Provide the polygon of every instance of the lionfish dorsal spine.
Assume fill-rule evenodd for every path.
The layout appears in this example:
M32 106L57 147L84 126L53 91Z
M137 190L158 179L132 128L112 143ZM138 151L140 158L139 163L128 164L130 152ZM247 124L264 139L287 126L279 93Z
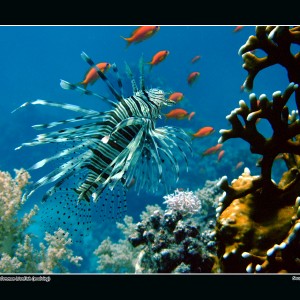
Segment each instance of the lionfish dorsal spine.
M90 66L96 70L99 76L106 84L111 92L118 101L120 101L123 99L121 95L117 92L108 79L95 63L93 61L85 52L82 52L81 55L82 59L87 62Z
M126 73L130 80L132 85L133 94L135 94L138 90L138 88L136 82L134 78L131 70L128 64L125 62Z
M111 65L112 69L116 75L117 79L118 86L119 88L121 93L121 97L124 98L124 92L123 85L118 69L116 64L114 63Z
M79 86L77 84L73 84L64 80L60 80L60 85L63 89L68 90L74 90L82 94L84 94L90 96L94 96L99 98L103 101L113 106L116 106L116 102L115 102L108 98L104 96L103 96Z
M139 61L140 78L140 88L143 92L145 89L144 74L144 62L143 53Z

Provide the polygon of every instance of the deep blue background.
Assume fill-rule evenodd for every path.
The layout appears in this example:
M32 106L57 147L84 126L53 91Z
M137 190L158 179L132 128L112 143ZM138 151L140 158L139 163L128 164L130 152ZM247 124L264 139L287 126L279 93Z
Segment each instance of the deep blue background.
M83 50L96 62L105 61L117 64L124 82L128 86L128 80L124 74L124 60L136 73L139 59L143 53L145 61L150 61L153 55L160 50L168 50L171 54L160 64L154 67L149 75L146 67L146 79L152 78L152 82L145 81L148 87L159 87L168 91L180 91L186 96L178 106L190 111L195 111L197 115L190 121L170 121L161 120L158 125L169 125L180 126L190 132L198 130L201 126L213 126L216 131L212 136L193 141L193 148L196 153L192 159L190 173L183 173L178 186L193 190L202 186L206 179L214 180L226 174L231 180L240 174L241 170L235 171L234 167L240 161L245 161L251 157L247 144L239 140L231 140L225 143L224 167L216 161L216 155L202 158L199 154L208 147L215 145L220 136L218 130L230 127L225 117L237 106L240 99L248 100L248 93L240 91L240 87L248 74L242 67L243 62L237 51L255 31L255 26L245 26L241 31L233 33L234 26L161 26L159 31L152 37L138 44L133 44L126 49L126 43L120 36L128 37L137 26L0 26L0 109L1 113L0 122L1 133L0 138L0 170L7 171L13 174L13 169L28 168L35 162L56 151L55 145L45 146L42 150L37 147L29 147L14 151L17 146L34 138L37 133L30 125L65 119L74 115L64 110L48 107L36 106L26 107L11 114L13 110L25 102L40 99L76 104L101 110L107 110L108 106L91 97L83 96L75 92L63 90L59 84L60 78L75 83L82 80L88 66L79 56ZM265 93L270 99L273 92L277 90L284 90L288 83L286 71L278 65L260 72L256 78L253 91L258 95ZM152 196L137 195L130 190L128 200L128 214L133 215L136 221L147 204L163 203L162 195ZM200 76L192 87L187 85L187 75L193 71L200 71ZM99 81L93 86L93 90L104 95L109 95L103 83ZM44 175L43 171L36 171L31 173L33 180L37 180L40 176ZM245 165L258 172L254 160ZM39 199L33 197L30 203L25 203L29 209L33 203L39 203ZM190 60L197 54L202 58L193 65ZM104 232L95 243L96 247L102 239L109 234ZM88 265L82 271L94 271L95 267ZM130 96L130 89L126 89L126 95ZM268 125L263 130L268 133ZM38 223L34 226L38 232Z

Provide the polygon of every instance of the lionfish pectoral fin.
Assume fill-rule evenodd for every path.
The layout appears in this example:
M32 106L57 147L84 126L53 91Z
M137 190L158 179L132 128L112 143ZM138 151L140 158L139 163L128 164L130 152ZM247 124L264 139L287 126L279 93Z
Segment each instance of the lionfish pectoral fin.
M95 192L92 193L92 195L93 203L97 203L100 197L103 192L103 191L105 188L104 186L102 187Z
M23 103L23 104L12 111L10 112L13 113L21 108L22 108L31 104L31 102L27 102Z

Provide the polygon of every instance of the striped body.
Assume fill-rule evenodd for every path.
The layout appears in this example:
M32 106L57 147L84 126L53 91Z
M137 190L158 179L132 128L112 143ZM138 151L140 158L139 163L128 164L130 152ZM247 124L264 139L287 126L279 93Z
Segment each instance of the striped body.
M120 169L114 170L115 164L112 164L113 160L120 155L123 151L126 152L128 146L135 138L140 130L145 133L150 132L155 129L155 122L160 114L161 106L155 103L154 99L154 95L150 90L150 93L146 91L139 91L133 96L121 100L117 105L114 110L108 112L104 122L96 129L99 134L99 138L95 142L95 146L91 160L86 166L90 171L89 175L85 181L78 189L80 193L79 199L84 198L88 201L95 189L99 188L98 195L101 190L101 184L103 189L109 182L108 178L115 176L117 180L122 179L124 186L127 186L133 178L134 174L130 177L123 176L127 170ZM111 135L107 143L99 142L99 139ZM120 129L114 132L118 124L125 122ZM113 187L116 180L110 182ZM161 95L164 96L162 91L157 90ZM106 170L103 172L100 170Z

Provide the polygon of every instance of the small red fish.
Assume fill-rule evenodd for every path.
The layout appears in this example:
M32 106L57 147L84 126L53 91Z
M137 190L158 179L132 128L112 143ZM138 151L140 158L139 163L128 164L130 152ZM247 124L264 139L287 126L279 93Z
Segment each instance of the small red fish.
M213 154L220 150L222 146L222 144L218 144L216 145L211 147L207 149L203 152L202 151L202 156L205 156Z
M165 117L168 119L173 119L182 120L188 117L188 112L186 110L178 108L179 109L174 109L169 112L170 113L165 114Z
M194 111L192 112L188 115L188 119L189 121L193 118L196 113Z
M169 99L175 101L177 103L181 101L184 97L183 93L179 92L176 92L172 93L169 97Z
M218 155L218 161L219 163L224 155L225 151L225 150L221 150Z
M200 72L194 72L190 73L187 79L188 84L191 86L196 80L200 75Z
M201 138L207 136L211 134L215 131L213 127L208 126L201 128L196 132L197 133L191 134L192 138L192 139L197 138Z
M99 76L96 69L92 67L86 73L84 80L79 83L80 84L84 86L85 89L89 83L90 84L93 85L99 77ZM104 73L109 70L109 69L111 66L112 65L106 62L101 62L96 65L100 70L103 74Z
M155 65L159 64L160 63L168 56L170 52L167 50L164 50L157 52L153 57L151 61L151 62L146 63L150 65L150 69Z
M194 57L193 58L191 61L191 63L194 63L200 59L201 57L202 56L198 55Z
M126 42L127 40L127 47L131 45L133 43L139 43L149 38L155 34L160 28L159 26L141 26L136 29L133 32L130 37L127 38L122 36L120 37L123 38Z
M235 170L237 170L243 166L245 164L243 163L245 162L241 161L237 163L235 167Z
M237 32L241 30L241 28L242 30L244 26L236 26L233 31L233 32Z

